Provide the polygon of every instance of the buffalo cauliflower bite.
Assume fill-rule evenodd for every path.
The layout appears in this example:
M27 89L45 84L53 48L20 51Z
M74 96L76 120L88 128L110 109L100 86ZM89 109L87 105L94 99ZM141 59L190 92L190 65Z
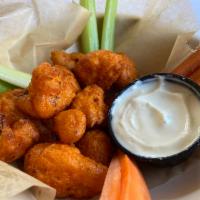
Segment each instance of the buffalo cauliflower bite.
M85 132L86 126L86 115L79 110L75 109L68 109L70 110L63 111L56 115L54 119L54 129L55 131L58 135L62 143L70 144L76 142L82 137Z
M104 101L104 92L101 88L96 85L91 85L89 86L88 86L78 93L74 100L72 104L72 108L74 108L80 110L85 114L86 118L87 127L90 128L94 126L94 125L98 125L101 124L106 117L107 109L107 107Z
M32 117L37 118L38 118L38 116L32 105L32 103L29 95L27 90L25 91L24 92L24 93L19 96L16 100L16 105L19 109L22 112Z
M7 124L6 118L1 113L0 118L0 127L1 131L0 136L0 160L4 161L9 163L14 161L23 156L31 146L33 146L39 139L39 133L34 123L27 119L21 119L17 121L16 121L12 124Z
M58 139L52 128L50 128L47 124L47 122L45 122L42 120L32 119L32 121L38 130L40 135L38 143L54 142L58 140ZM50 123L50 121L48 118L48 123Z
M20 89L13 89L15 90L11 90L7 92L5 92L0 94L0 113L2 113L5 117L8 123L12 123L21 118L23 118L26 116L17 108L16 103L16 101L19 97L20 96L24 93L24 90Z
M30 120L26 119L28 117L24 115L24 114L20 112L16 105L16 101L24 92L24 90L20 89L16 89L3 93L0 94L0 160L4 161L9 163L14 161L23 156L30 147L38 141L39 137L39 133L36 127Z
M76 66L79 61L84 55L85 54L79 53L68 53L64 51L53 51L51 54L51 59L54 65L59 65L64 66L71 70L73 70Z
M98 50L100 51L95 51L87 54L79 60L74 70L75 74L78 79L83 85L88 86L86 85L96 84L105 90L106 90L110 89L113 84L119 77L122 71L122 67L120 63L121 57L120 55L106 50Z
M61 111L67 106L71 103L76 94L79 90L79 86L73 74L68 70L64 67L55 65L56 66L52 66L48 63L43 63L36 68L35 68L32 74L32 79L28 89L28 96L21 99L22 103L21 101L22 106L18 106L29 115L32 107L32 111L34 113L30 116L36 116L39 118L49 118L53 116ZM24 105L26 105L24 109L23 108L23 102L27 102Z
M105 165L109 165L113 152L113 147L110 139L108 135L104 132L100 130L92 130L87 132L86 132L82 138L81 138L77 144L77 146L83 155L88 157L92 159Z
M24 166L25 172L51 186L55 188L57 192L57 197L62 198L70 197L75 198L87 198L92 197L96 195L101 192L104 181L107 171L107 167L88 158L83 156L76 147L71 146L62 144L52 144L45 143L36 145L26 154Z
M114 84L117 89L122 89L133 81L137 78L137 72L135 64L129 57L124 54L120 53L114 53L110 51L104 50L99 50L85 55L80 53L67 53L63 51L55 51L51 53L51 58L54 64L61 65L66 67L71 70L73 70L83 85L87 85L96 84L106 90L110 88Z
M122 70L118 79L116 80L115 85L118 89L121 89L125 87L132 82L137 78L137 72L135 64L129 57L124 54L120 54L118 55L122 57L121 58L120 62L119 62L122 68Z

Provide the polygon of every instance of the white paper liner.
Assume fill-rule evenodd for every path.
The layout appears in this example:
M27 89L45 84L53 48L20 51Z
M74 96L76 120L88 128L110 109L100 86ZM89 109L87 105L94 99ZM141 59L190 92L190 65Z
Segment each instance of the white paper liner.
M21 200L24 198L28 197L31 199L36 200L34 199L41 200L54 200L56 192L55 189L52 188L36 179L17 169L1 161L0 162L0 199L3 200L3 199L8 200L9 198L15 200Z
M63 0L50 1L48 0L8 0L4 1L0 0L0 64L9 67L13 67L26 72L31 72L33 68L43 61L50 61L50 52L54 49L63 49L68 47L75 41L82 31L89 17L90 13L85 9L78 5L78 4Z
M198 31L193 33L189 33L183 34L178 36L174 46L170 55L168 61L164 70L162 71L166 72L170 72L174 69L192 54L197 51L200 47L200 30Z

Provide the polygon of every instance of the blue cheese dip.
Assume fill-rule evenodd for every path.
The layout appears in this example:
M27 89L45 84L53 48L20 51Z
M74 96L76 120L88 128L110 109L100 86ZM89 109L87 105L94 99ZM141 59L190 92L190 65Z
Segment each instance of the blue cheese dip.
M118 142L129 151L136 155L149 158L165 157L176 154L190 147L200 136L200 100L194 92L182 84L166 81L164 77L157 77L159 78L146 82L138 81L127 89L115 100L111 109L111 127L114 135Z

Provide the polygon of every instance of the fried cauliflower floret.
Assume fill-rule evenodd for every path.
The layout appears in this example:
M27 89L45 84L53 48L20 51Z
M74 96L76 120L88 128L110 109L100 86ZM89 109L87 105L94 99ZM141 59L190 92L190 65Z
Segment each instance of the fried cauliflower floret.
M14 161L23 156L31 146L33 146L39 139L39 133L36 127L30 120L26 119L21 119L15 122L11 125L7 124L6 119L3 115L0 115L0 127L1 131L0 136L0 160L4 161L9 163Z
M12 123L21 118L23 118L25 117L19 109L17 108L16 103L16 99L20 96L21 96L24 91L25 90L19 89L13 89L15 90L11 90L7 92L5 92L0 94L0 113L1 113L5 116L8 123Z
M96 84L106 90L110 89L113 84L119 77L122 71L122 67L120 63L121 59L121 55L105 50L101 50L93 52L87 54L79 60L78 64L74 70L75 74L79 80L83 85L88 86L86 85Z
M92 159L105 165L108 165L110 162L113 152L113 147L110 139L108 135L104 132L100 130L92 130L87 132L86 132L79 142L78 141L77 146L83 155L88 157Z
M16 99L16 105L19 109L22 112L32 117L37 118L38 118L38 116L32 105L31 98L30 100L30 95L29 95L27 90L25 91L24 92L24 93Z
M79 110L75 109L68 109L70 110L63 111L58 114L54 119L54 129L56 133L57 133L62 143L70 144L76 142L82 137L85 132L86 126L86 117L84 113Z
M62 144L52 144L45 143L36 145L26 154L24 166L25 172L49 185L53 187L57 190L57 197L62 198L70 197L75 198L87 198L92 197L96 195L101 191L103 184L107 171L107 167L88 158L83 156L76 147L71 146Z
M95 125L98 125L102 123L106 116L107 111L107 107L104 101L104 92L101 88L96 85L90 85L85 88L80 92L77 95L74 100L72 104L72 108L74 108L80 110L86 115L86 119L87 127L91 128L92 127Z
M116 80L115 85L118 89L121 89L125 87L135 80L137 77L137 73L135 64L129 57L124 54L120 54L118 55L122 57L121 58L120 62L119 62L122 67L122 70L118 79Z
M32 121L36 127L40 134L39 141L39 143L54 142L57 140L56 134L54 133L53 129L48 126L46 122L39 120L32 119ZM50 123L50 120L48 120L48 123Z
M30 101L33 108L33 112L40 118L49 118L53 116L61 111L67 106L71 103L76 94L79 90L79 86L73 74L68 70L64 67L60 66L52 66L48 63L43 63L36 68L35 68L32 74L32 79L30 85L28 89L28 93L30 97L29 101Z
M76 66L79 61L84 55L85 54L79 53L68 53L64 51L53 51L51 54L51 59L54 65L59 65L64 66L71 70L73 70Z

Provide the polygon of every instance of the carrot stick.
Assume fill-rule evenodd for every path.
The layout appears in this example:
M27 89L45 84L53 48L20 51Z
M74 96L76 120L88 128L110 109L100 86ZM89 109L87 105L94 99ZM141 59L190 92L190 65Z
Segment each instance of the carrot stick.
M151 200L151 198L148 190L144 180L141 173L140 172L135 163L130 160L127 155L122 153L118 153L112 160L109 168L108 171L101 195L100 200Z
M106 178L101 195L100 200L121 200L119 199L120 195L121 179L121 171L120 164L119 160L117 156L115 156L112 160L108 170Z
M198 50L193 54L177 67L175 69L173 72L174 73L181 75L189 77L187 76L189 76L195 71L199 68L200 68L200 50Z
M124 154L120 154L120 158L121 172L121 187L120 200L125 200L123 199L130 200L151 200L151 198L147 187L143 177L136 164L130 160L128 156Z
M192 73L189 77L191 79L198 84L200 84L200 66L197 70Z

